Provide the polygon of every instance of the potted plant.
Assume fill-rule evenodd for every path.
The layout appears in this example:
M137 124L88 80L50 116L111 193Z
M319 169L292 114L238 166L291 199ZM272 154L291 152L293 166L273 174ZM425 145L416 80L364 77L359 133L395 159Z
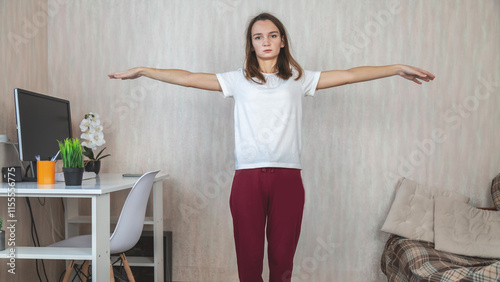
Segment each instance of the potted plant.
M84 168L83 163L82 147L81 147L79 139L75 138L75 139L66 138L63 142L58 141L61 157L63 161L63 171L66 185L81 185L83 177Z
M2 219L0 216L0 251L6 250L5 249L5 232L6 231L2 230Z
M91 171L97 174L99 173L101 164L101 159L102 159L111 155L109 154L101 156L106 147L104 148L95 156L93 150L97 150L97 147L101 146L107 142L104 140L103 127L101 124L99 115L91 112L85 115L85 117L80 124L80 128L82 132L80 138L83 140L82 145L84 150L82 154L89 159L85 162L85 171Z

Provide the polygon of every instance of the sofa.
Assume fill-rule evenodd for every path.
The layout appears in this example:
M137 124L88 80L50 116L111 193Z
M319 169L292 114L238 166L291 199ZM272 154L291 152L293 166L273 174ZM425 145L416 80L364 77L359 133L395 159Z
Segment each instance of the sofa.
M481 209L473 207L468 204L469 198L464 195L434 187L429 187L405 178L400 179L398 183L395 198L381 231L391 234L384 247L381 259L381 267L382 271L390 282L397 281L472 281L476 282L489 281L500 281L500 173L492 181L491 191L494 207Z

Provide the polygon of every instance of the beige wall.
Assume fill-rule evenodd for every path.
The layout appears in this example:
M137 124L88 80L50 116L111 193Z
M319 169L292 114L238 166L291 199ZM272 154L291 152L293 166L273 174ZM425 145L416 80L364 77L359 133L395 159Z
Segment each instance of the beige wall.
M295 281L384 281L379 269L379 260L387 235L379 231L390 205L398 178L404 176L431 185L445 187L471 196L473 205L492 205L488 192L490 181L500 170L499 125L500 47L500 2L496 1L250 1L228 0L206 1L59 1L41 32L20 47L22 51L18 55L4 35L11 30L17 30L23 17L31 18L41 5L31 1L1 1L3 67L2 101L0 131L15 139L12 93L13 87L24 87L71 100L75 131L84 114L90 111L99 113L104 122L108 151L113 155L103 162L103 172L136 172L159 168L171 177L165 181L165 228L174 233L174 281L238 281L228 200L233 169L233 142L232 99L222 99L218 93L178 87L144 79L132 81L110 81L105 74L141 65L162 68L177 68L203 72L221 72L237 69L243 65L244 29L249 18L262 11L272 12L282 20L290 33L294 54L304 68L314 70L344 69L356 66L401 63L419 66L437 74L434 82L420 86L397 77L319 91L316 97L304 100L303 157L303 176L306 189L306 204L301 238L295 259Z
M48 53L47 42L48 38L47 25L51 18L46 9L46 1L20 0L22 1L0 0L0 94L1 98L0 109L0 134L7 134L11 140L16 141L17 137L15 129L14 88L21 88L43 93L49 93ZM43 199L31 198L30 200L41 245L46 245L56 240L60 240L64 235L63 214L60 199ZM17 245L32 246L30 217L25 198L16 198L15 212L17 221L15 231L15 241ZM0 267L0 281L38 281L35 269L35 260L16 260L15 265L15 275L7 273L8 267L5 260L1 260ZM56 281L64 268L64 261L44 261L47 275L51 281ZM0 198L0 215L4 220L3 230L7 230L7 198ZM43 266L39 262L40 272Z

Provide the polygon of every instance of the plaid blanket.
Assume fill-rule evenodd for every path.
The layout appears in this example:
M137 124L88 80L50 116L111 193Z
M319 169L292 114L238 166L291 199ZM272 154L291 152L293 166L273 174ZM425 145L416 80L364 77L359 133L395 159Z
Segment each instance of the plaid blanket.
M391 235L386 244L381 260L381 267L383 272L387 277L389 282L408 282L427 281L432 282L455 281L466 282L464 281L483 282L500 281L500 260L487 259L457 255L450 253L435 250L433 243L424 242Z

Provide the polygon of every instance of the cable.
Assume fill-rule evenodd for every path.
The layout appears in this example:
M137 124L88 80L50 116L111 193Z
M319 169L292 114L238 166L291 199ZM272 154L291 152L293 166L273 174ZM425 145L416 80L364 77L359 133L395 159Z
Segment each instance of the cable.
M61 274L58 280L58 282L61 282L63 278L64 273L65 275L66 270L64 270Z
M76 274L72 281L73 281L78 277L82 282L82 276L86 278L88 280L90 279L90 275L88 273L88 268L87 271L87 275L84 274L82 270L84 265L83 263L81 266L78 266L76 263L74 269L74 270L76 273Z
M26 168L25 170L25 174L24 177L27 178L28 176L29 169L31 168L31 161Z
M113 268L115 264L119 262L119 272L114 271L114 275L115 281L122 282L122 281L124 282L128 281L128 278L124 272L123 261L121 258L122 257L118 257L116 261L111 263L111 264Z
M45 206L46 200L45 198L41 198L39 197L37 198L39 203L41 206ZM43 204L41 200L41 199L43 199Z
M35 247L39 247L40 245L37 231L36 226L34 219L31 205L30 201L28 197L25 197L26 201L29 211L31 219L31 234L33 243ZM39 281L43 282L41 277L40 274L38 262L38 258L37 260L35 260L37 274L39 279ZM43 273L47 282L49 280L47 276L45 267L44 262L45 261L41 260Z
M63 214L65 214L66 211L63 198L60 198L63 210Z
M41 198L45 200L41 203L40 198L38 198L38 200L41 206L44 207L43 210L45 213L47 220L50 225L52 231L51 233L51 237L53 242L56 242L62 239L64 239L64 235L61 232L61 230L64 230L64 226L58 220L56 224L56 222L53 215L53 206L57 206L58 202L46 204L47 199L43 198ZM64 210L63 202L61 200L62 209Z

